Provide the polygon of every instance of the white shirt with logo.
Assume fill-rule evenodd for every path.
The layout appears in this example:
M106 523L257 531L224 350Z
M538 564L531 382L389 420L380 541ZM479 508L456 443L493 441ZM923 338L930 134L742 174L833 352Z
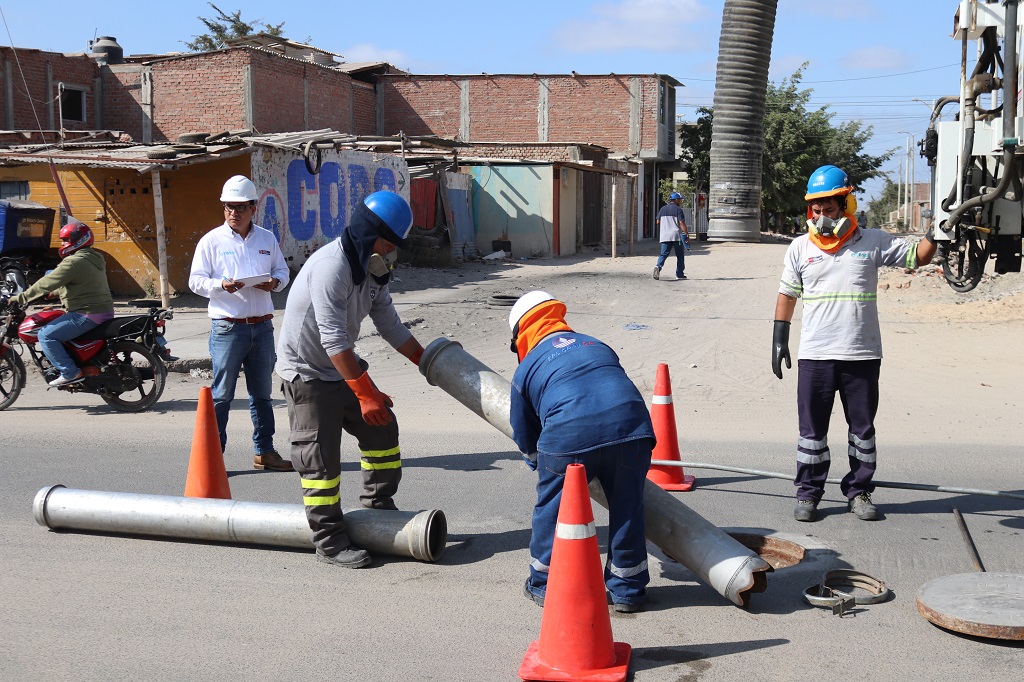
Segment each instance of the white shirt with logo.
M865 360L882 358L882 349L877 304L878 269L883 266L896 266L912 269L916 268L916 244L877 229L858 228L853 237L834 254L826 253L813 244L806 233L794 240L786 252L784 269L778 292L787 296L804 299L799 359L815 360Z
M223 279L237 279L268 274L279 281L275 291L283 290L289 282L289 271L276 237L272 232L254 224L244 239L225 223L204 235L197 244L189 277L189 288L197 294L209 298L208 314L212 319L256 317L274 313L274 306L270 293L248 285L233 293L223 290Z

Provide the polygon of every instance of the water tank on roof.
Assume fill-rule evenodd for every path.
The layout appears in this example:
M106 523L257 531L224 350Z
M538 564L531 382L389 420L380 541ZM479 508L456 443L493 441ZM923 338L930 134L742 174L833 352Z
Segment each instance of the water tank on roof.
M107 64L111 65L123 63L123 49L117 42L115 37L109 36L104 36L96 39L92 44L92 58L96 59L98 64L102 65Z

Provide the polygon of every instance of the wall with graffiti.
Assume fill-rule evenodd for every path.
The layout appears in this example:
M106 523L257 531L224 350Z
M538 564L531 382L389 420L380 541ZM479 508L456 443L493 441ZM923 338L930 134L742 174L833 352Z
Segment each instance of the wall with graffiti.
M303 157L293 151L264 148L252 154L252 178L260 193L256 219L257 224L274 232L291 269L296 271L316 249L339 236L347 223L353 207L371 192L382 190L393 191L410 200L408 166L400 157L380 156L360 151L334 150L322 152L320 171L315 175L311 174Z

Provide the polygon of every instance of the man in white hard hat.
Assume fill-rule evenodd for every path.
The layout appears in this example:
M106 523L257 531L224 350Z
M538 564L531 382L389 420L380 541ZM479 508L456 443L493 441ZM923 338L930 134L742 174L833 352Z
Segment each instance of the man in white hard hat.
M510 421L515 442L539 477L532 525L530 574L524 586L525 596L543 607L565 471L570 463L584 464L588 480L598 479L606 495L609 509L608 558L603 575L616 612L630 613L642 610L649 581L644 514L644 487L656 438L644 399L624 371L615 352L600 340L574 331L565 323L566 305L544 291L532 291L516 300L508 320L512 331L511 349L521 362L513 376L510 400Z
M274 446L275 423L272 402L272 376L275 359L274 329L272 322L274 307L270 292L283 290L289 282L289 272L275 234L253 223L258 197L254 183L244 176L236 175L226 181L221 194L225 222L204 235L197 244L189 278L189 287L197 294L209 298L208 313L212 321L209 345L213 374L212 393L222 452L226 446L228 417L239 373L244 370L253 426L254 468L281 471L292 471L292 463L282 458Z

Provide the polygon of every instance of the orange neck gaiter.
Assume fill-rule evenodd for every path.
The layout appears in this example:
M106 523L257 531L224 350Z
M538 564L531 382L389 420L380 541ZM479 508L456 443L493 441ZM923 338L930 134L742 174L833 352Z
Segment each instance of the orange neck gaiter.
M850 220L851 226L842 237L829 236L829 237L820 235L813 229L809 229L809 239L813 244L826 253L833 254L837 252L853 235L856 231L858 225L856 217L850 214L842 214Z
M516 339L517 357L521 363L532 348L545 337L551 334L563 331L573 331L565 322L566 307L561 301L553 300L541 304L528 311L519 321L519 330Z

